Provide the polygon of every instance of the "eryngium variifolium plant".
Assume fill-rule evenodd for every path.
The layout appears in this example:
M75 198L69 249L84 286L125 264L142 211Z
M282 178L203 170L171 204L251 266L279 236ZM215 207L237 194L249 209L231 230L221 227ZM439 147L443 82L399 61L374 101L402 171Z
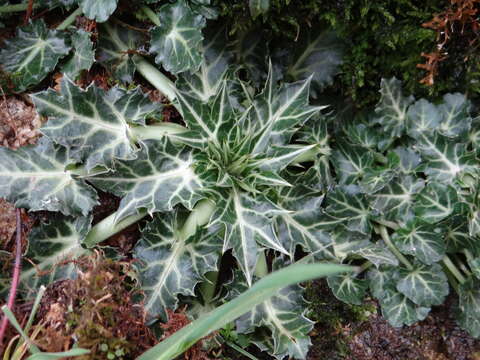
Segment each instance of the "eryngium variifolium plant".
M175 85L132 49L145 52L143 35L126 29L111 21L99 27L98 60L111 70L118 84L107 91L92 85L83 90L73 81L94 62L92 41L81 33L47 29L42 22L32 22L4 46L0 58L11 58L21 46L27 49L18 60L6 63L17 92L35 86L60 64L64 76L58 91L51 89L31 94L39 114L48 119L42 129L44 136L38 144L15 151L0 148L0 196L31 210L49 210L64 214L33 230L27 257L37 263L35 268L27 264L22 276L22 287L29 293L57 279L76 275L74 265L58 266L37 276L35 269L49 270L62 259L80 256L110 235L149 214L154 218L142 228L142 237L134 249L149 318L166 320L168 309L177 309L180 298L198 295L198 283L206 284L206 274L218 270L220 256L228 251L234 255L237 270L227 292L230 297L251 286L266 273L265 248L274 258L270 265L276 270L293 261L298 253L309 254L303 261L324 261L360 265L363 272L329 277L328 282L337 298L358 305L367 293L379 300L384 316L395 326L411 324L426 317L432 305L441 304L451 289L458 294L458 322L474 336L480 336L479 283L480 255L477 238L479 230L478 168L479 120L472 119L468 100L462 94L448 94L437 104L404 96L398 79L382 80L380 101L374 113L344 124L322 107L309 104L311 84L320 92L323 83L330 81L341 58L336 49L321 47L323 35L315 36L315 47L302 48L289 64L275 64L262 71L265 60L254 47L244 43L233 46L224 40L224 33L207 28L204 17L182 0L160 7L156 13L162 21L152 27L149 51L158 63L178 76ZM307 356L311 326L300 286L290 286L237 321L236 332L251 334L252 341L278 358ZM180 112L183 124L157 122L161 104L153 103L133 82L135 69L160 90ZM98 203L97 188L122 198L118 211L92 228L92 208ZM241 66L254 81L240 81L234 59L241 59ZM85 14L104 22L115 7L108 11ZM276 81L285 77L280 68L301 81L288 84ZM321 73L323 58L335 58L327 73ZM203 304L216 305L223 299L210 297ZM250 49L248 55L239 56L238 49ZM0 278L0 292L8 283ZM170 21L173 15L181 17L181 22ZM254 84L266 79L258 90Z

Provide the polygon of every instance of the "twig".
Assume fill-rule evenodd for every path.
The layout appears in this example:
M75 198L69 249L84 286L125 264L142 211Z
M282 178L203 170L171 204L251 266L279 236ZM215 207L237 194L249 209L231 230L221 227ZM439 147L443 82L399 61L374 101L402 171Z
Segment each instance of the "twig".
M33 10L34 0L29 0L28 3L28 7L27 7L25 16L24 25L27 25L31 17Z
M11 286L7 305L10 310L12 310L14 305L18 286L20 277L21 267L22 244L21 243L22 235L22 231L21 216L20 209L16 208L16 240L15 259L14 268ZM8 319L4 315L0 327L0 346L3 342L3 340L8 324Z

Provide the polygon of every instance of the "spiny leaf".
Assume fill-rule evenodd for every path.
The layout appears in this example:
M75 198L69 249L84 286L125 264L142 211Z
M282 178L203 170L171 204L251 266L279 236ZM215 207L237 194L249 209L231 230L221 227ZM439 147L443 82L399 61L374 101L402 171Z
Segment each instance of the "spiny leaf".
M193 170L193 157L191 151L174 145L166 138L161 141L146 140L143 144L142 150L138 154L137 159L129 161L117 161L115 170L109 173L92 176L88 178L93 184L103 190L123 197L116 215L116 222L129 215L137 213L139 209L144 208L150 213L161 211L171 211L176 204L181 204L191 209L200 198L200 193L202 189L202 183Z
M287 249L292 259L294 258L296 248L299 244L305 250L312 254L319 259L331 259L335 258L332 248L333 243L329 235L318 226L317 222L322 214L321 205L323 200L323 196L317 193L313 193L307 188L303 186L299 186L291 188L286 188L280 192L281 206L288 211L276 217L275 224L279 238L285 249Z
M145 309L150 317L162 316L163 321L167 320L167 309L176 310L178 302L178 295L194 296L194 288L203 278L205 273L217 270L217 263L222 247L221 239L216 236L213 228L197 231L193 237L188 239L182 238L175 215L169 213L156 216L142 231L142 237L134 250L134 256L139 260L138 264L142 289L146 293Z
M224 225L225 229L225 237L224 250L233 249L233 253L246 277L248 284L251 284L254 269L256 264L258 253L258 249L257 244L269 248L288 254L288 252L283 246L273 231L273 226L271 217L284 211L276 206L266 198L260 195L255 198L246 193L233 188L227 196L222 196L217 203L217 210L212 219L212 225L218 222Z
M96 191L80 179L73 175L70 171L66 170L67 166L75 162L71 157L69 151L62 147L55 146L44 137L38 145L24 147L15 151L0 146L0 197L5 198L19 207L24 207L34 211L40 210L59 211L66 215L87 215L97 202L97 196Z
M114 159L130 160L136 158L137 149L129 129L130 124L144 124L146 116L157 108L138 88L132 91L126 91L118 87L105 91L93 85L84 90L77 86L65 76L61 83L61 94L52 89L31 95L39 113L49 118L48 123L42 127L41 131L52 140L71 149L73 155L80 161L84 161L88 171L97 165L104 165L109 168L114 168Z
M68 54L70 50L66 35L58 31L48 29L43 20L37 20L23 27L18 28L16 37L10 40L6 40L4 47L0 52L0 62L2 70L8 73L9 77L6 84L3 85L4 90L9 90L12 86L14 91L21 92L30 87L39 83L55 68L59 60Z
M426 265L416 264L412 270L401 268L399 270L399 279L397 285L397 290L403 294L416 304L422 306L441 305L449 292L449 287L447 278L439 264Z
M444 257L446 252L445 233L445 228L441 226L428 224L417 223L413 221L404 227L397 230L393 237L393 240L396 246L402 253L415 256L419 260L425 264L429 265L439 261Z
M202 60L201 47L203 38L201 30L205 27L206 22L204 17L193 12L189 7L184 0L180 0L172 4L165 4L159 9L158 14L160 25L153 28L151 32L151 40L150 51L156 55L155 62L162 65L168 71L174 74L180 73L186 71L196 71L199 67Z

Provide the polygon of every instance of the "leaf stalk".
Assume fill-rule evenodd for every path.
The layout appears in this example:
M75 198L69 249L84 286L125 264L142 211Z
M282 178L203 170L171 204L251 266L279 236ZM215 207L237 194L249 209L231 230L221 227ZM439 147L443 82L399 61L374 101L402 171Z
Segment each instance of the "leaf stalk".
M405 256L398 250L392 242L385 226L381 225L378 227L381 236L387 246L398 259L400 262L406 266L408 270L412 270L413 268L412 264L411 264Z
M58 25L56 29L59 30L66 30L69 26L73 24L77 17L78 15L79 17L82 13L82 9L80 8L78 8L73 12L59 25Z

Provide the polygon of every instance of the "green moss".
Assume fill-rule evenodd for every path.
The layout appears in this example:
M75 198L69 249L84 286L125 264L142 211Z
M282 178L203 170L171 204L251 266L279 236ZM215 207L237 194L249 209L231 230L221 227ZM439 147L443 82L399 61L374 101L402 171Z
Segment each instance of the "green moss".
M343 97L350 98L358 110L369 107L378 101L378 89L381 78L395 76L403 80L405 92L414 93L419 97L429 96L436 97L446 92L460 91L478 94L480 77L477 57L469 56L474 61L464 62L469 46L459 46L462 42L453 42L449 49L449 57L440 67L440 72L433 86L426 86L418 82L426 75L424 70L417 68L417 64L425 62L420 53L433 51L436 46L436 32L423 28L422 24L431 20L434 15L444 10L449 4L449 0L373 0L305 0L301 1L281 0L272 0L269 13L255 21L250 16L246 0L216 0L225 22L229 24L230 33L235 33L259 26L269 34L270 40L279 42L294 41L302 31L309 27L332 27L346 43L344 61L340 75L334 86L334 92Z

